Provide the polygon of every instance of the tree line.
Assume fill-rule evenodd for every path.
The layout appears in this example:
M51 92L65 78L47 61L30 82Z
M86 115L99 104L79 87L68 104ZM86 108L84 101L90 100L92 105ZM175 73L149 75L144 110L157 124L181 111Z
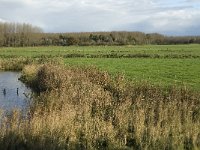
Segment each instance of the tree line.
M161 34L155 33L148 34L141 32L127 32L123 31L119 32L100 32L66 33L44 33L40 27L34 26L30 24L10 23L0 23L0 47L14 47L37 46L63 46L78 45L82 46L97 45L136 45L155 44L159 45L164 44L189 44L196 43L200 44L200 36L166 36Z
M37 39L35 36L37 35L35 34L40 34L42 33L42 29L36 26L32 26L31 24L27 24L23 23L24 24L16 23L0 23L0 46L7 46L7 47L11 46L15 47L16 46L29 46L33 45L31 44L37 41L33 41Z

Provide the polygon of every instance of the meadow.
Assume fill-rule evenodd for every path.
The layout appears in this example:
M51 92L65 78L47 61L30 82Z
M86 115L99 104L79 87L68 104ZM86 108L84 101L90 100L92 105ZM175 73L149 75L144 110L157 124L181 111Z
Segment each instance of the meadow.
M156 84L165 86L172 85L177 84L175 85L187 86L192 88L196 90L200 89L200 80L199 76L200 68L200 46L197 44L193 44L189 45L151 45L129 46L78 46L56 47L45 47L5 48L0 48L0 58L7 58L26 57L30 58L45 57L60 57L65 59L65 64L71 66L91 66L99 68L107 71L113 75L120 73L124 74L127 79L137 82L138 81L147 81L152 84Z
M129 58L140 57L149 58L147 57L154 58L200 58L199 44L188 44L186 45L142 45L114 46L56 46L34 47L15 47L17 48L10 47L6 47L0 48L0 57L38 57L42 55L43 56L54 57L65 57L63 58L70 57L93 57L101 57L99 58L106 57L117 58L124 57Z
M23 149L100 149L104 150L112 149L155 150L160 149L171 150L175 149L196 150L200 149L200 110L199 79L198 75L199 71L199 45L175 45L169 46L166 45L162 46L130 46L116 47L112 46L86 47L46 47L24 48L1 48L0 70L15 70L22 71L22 75L19 79L36 92L31 99L31 105L26 117L22 116L19 110L13 110L10 114L5 116L1 112L0 141L0 149L18 150Z

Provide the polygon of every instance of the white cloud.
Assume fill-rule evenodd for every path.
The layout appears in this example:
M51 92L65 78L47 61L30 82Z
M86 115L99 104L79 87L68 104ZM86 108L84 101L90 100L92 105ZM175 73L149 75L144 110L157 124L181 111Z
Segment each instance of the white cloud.
M5 20L1 18L0 17L0 22L6 22L6 20Z
M42 27L44 31L51 32L63 32L86 31L98 31L121 30L126 30L150 32L159 32L169 34L191 34L196 33L192 30L196 30L196 26L200 26L200 12L198 0L167 0L169 1L161 0L139 0L135 1L131 0L0 0L0 18L3 18L11 22L27 22Z

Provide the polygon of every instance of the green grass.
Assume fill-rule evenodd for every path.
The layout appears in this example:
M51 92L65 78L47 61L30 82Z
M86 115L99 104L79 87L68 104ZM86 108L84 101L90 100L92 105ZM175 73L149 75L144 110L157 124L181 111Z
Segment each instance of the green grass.
M103 70L106 70L113 74L121 73L125 74L126 77L132 80L146 80L151 82L152 83L168 85L176 84L187 85L197 89L200 89L200 79L199 75L200 71L200 60L198 59L160 59L140 58L128 59L124 58L120 59L114 58L109 59L101 58L91 59L93 58L67 58L69 59L65 59L65 63L70 65L89 66L93 65Z
M115 54L122 55L135 54L153 55L166 56L170 57L173 56L177 57L177 55L180 56L186 56L191 57L195 56L196 57L200 57L200 52L199 47L200 47L197 43L192 45L154 45L134 46L85 46L79 47L81 46L60 47L53 46L41 47L32 47L6 48L0 48L0 57L16 57L20 56L31 57L35 57L43 55L50 56L64 56L68 54L82 54L86 56L91 55L96 55Z
M152 45L130 46L83 46L55 47L38 47L0 48L0 58L19 57L38 57L42 56L53 57L60 57L66 58L65 63L72 65L93 65L103 70L106 70L115 75L117 73L124 73L127 78L131 80L136 80L138 81L145 80L149 81L153 83L164 85L169 85L173 84L184 85L190 86L195 89L200 89L200 79L199 75L200 71L200 45L196 44L190 45ZM122 58L131 55L132 58ZM91 56L99 58L86 58ZM119 56L123 56L120 58L116 58ZM115 57L113 58L105 58L107 57ZM74 57L72 58L67 58L65 57ZM83 58L76 58L81 57Z

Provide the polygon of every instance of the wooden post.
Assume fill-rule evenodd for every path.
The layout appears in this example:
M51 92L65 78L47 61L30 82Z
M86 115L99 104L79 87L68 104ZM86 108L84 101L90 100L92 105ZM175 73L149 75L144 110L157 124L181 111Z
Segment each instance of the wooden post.
M3 91L4 97L6 94L6 89L4 87Z
M17 88L17 97L19 94L19 88Z

